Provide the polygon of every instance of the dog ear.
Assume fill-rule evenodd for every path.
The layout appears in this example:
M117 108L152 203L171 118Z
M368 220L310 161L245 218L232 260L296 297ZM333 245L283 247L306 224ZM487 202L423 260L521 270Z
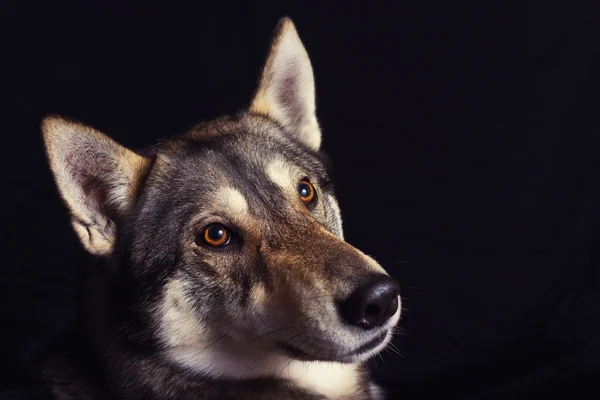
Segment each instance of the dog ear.
M319 149L321 142L321 132L316 118L315 87L312 67L307 53L299 37L292 21L288 18L283 18L277 26L267 59L263 68L259 86L250 107L250 111L267 116L281 123L286 129L311 148L315 150Z
M116 220L128 212L135 198L137 189L150 168L151 160L141 156L125 148L103 134L87 126L51 115L43 120L42 131L50 166L60 193L72 215L72 223L85 248L91 253L97 255L109 255L113 249L116 236Z

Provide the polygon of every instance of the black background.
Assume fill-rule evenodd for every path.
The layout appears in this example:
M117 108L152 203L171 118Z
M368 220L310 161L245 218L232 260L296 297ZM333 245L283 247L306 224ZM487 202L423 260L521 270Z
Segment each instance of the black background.
M324 147L332 158L347 240L379 260L401 284L405 310L396 344L402 356L390 352L375 360L375 375L397 399L422 399L437 394L443 398L537 398L543 393L578 398L600 374L599 288L600 278L600 13L598 2L499 2L401 1L390 4L297 2L193 2L188 4L98 0L70 2L2 1L0 12L0 90L3 102L0 121L2 176L1 346L4 381L12 379L62 333L76 318L84 253L71 229L44 158L39 128L40 118L50 111L88 122L129 147L143 147L163 137L182 132L196 122L239 110L248 104L276 21L286 14L293 19L311 57L316 76L319 115L324 134Z

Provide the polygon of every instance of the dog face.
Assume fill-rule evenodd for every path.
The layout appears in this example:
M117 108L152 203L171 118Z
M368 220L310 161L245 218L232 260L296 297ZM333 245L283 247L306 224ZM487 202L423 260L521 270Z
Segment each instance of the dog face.
M398 286L375 261L343 240L341 216L327 172L319 153L321 136L315 113L314 85L311 64L291 21L284 19L279 25L252 104L247 112L198 125L186 134L158 144L149 156L129 151L94 129L56 117L46 118L43 129L47 151L60 193L72 212L72 223L87 250L117 263L114 279L126 294L128 310L135 310L146 334L150 334L161 356L202 373L242 377L273 373L291 360L353 362L362 361L381 350L387 343L400 314Z

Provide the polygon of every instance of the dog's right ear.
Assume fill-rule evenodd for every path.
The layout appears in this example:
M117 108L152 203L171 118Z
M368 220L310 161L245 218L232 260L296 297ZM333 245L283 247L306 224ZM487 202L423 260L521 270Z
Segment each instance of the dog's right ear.
M313 70L309 57L292 21L288 18L282 18L276 28L267 59L263 68L258 88L250 106L250 111L267 116L279 122L285 129L310 148L316 151L320 148L321 140L321 132L316 116L315 89Z
M116 220L127 213L132 205L141 182L148 172L152 161L135 153L120 145L105 135L87 126L55 116L49 116L43 120L42 129L46 150L54 177L60 193L71 212L73 227L87 250L94 255L107 255L112 252L116 236Z

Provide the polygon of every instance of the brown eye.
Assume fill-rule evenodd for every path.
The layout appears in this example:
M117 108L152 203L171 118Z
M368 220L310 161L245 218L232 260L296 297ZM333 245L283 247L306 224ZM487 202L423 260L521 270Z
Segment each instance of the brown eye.
M230 241L231 236L228 229L222 224L215 223L208 226L199 234L196 243L201 242L212 247L222 247L228 244Z
M299 183L298 188L298 192L301 199L305 204L309 204L314 201L316 192L314 187L307 178L303 178Z

